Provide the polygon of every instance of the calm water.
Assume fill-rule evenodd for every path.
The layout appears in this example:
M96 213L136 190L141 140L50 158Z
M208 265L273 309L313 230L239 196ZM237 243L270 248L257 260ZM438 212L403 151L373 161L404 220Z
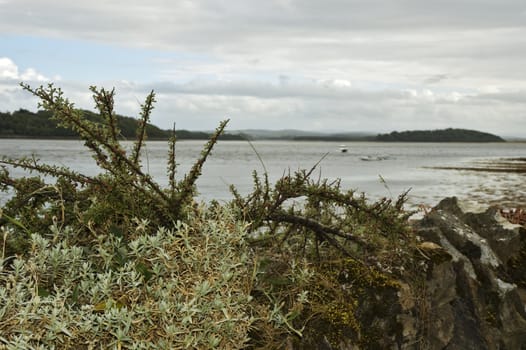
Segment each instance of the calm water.
M275 180L285 173L303 168L311 169L326 153L314 175L332 179L340 178L344 188L366 193L370 198L397 197L401 192L411 188L409 200L411 205L425 204L432 205L445 196L456 195L461 198L476 203L511 201L521 205L526 205L525 175L430 169L425 167L436 166L469 166L479 161L493 160L505 157L524 157L526 153L526 143L472 144L386 143L347 143L348 153L339 152L339 143L319 142L260 141L253 143L271 179ZM226 200L231 198L228 188L232 183L244 194L252 188L252 170L263 173L263 167L257 155L247 142L224 141L219 143L204 167L203 174L198 183L200 198L207 200L213 199ZM87 175L97 174L98 170L90 154L79 141L35 140L0 140L0 154L12 157L29 156L33 154L43 162L68 166ZM167 184L166 165L167 142L148 142L143 157L143 168L163 185ZM180 178L188 171L205 143L201 141L182 141L177 144L176 154ZM360 158L368 156L386 158L382 160L365 161ZM25 175L19 170L12 170L15 176Z

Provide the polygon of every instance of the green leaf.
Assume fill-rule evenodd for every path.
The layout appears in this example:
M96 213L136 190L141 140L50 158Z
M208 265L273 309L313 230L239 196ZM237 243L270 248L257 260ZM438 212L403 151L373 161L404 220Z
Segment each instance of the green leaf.
M51 295L51 293L46 289L42 287L38 286L37 291L38 295L41 297L47 297Z
M144 280L147 282L152 278L153 274L153 273L148 267L146 264L140 262L135 265L135 267L136 271L140 273L140 274L144 276Z

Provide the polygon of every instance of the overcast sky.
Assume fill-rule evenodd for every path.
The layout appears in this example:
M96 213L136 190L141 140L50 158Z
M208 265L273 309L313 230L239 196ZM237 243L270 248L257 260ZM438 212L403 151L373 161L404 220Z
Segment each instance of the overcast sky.
M223 119L231 118L230 129L248 128L386 132L396 130L455 127L481 130L505 136L526 136L526 1L522 0L263 0L150 0L88 1L54 0L0 0L0 111L13 111L22 107L36 111L37 102L17 85L23 81L35 86L52 82L63 88L67 96L81 108L93 108L88 89L90 85L117 89L117 113L136 117L141 102L151 89L156 90L158 102L151 122L167 129L175 122L180 129L211 130Z

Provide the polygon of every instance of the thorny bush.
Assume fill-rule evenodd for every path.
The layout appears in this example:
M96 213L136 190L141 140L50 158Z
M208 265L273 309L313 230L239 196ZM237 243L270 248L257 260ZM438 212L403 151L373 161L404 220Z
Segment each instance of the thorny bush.
M1 158L0 189L14 193L0 212L0 226L3 244L0 275L0 312L6 321L0 322L0 344L73 347L76 337L89 346L185 348L221 347L226 348L279 348L317 332L309 328L310 324L329 323L335 332L351 329L356 338L362 337L358 320L354 316L357 306L356 293L342 292L338 276L344 271L348 280L361 281L362 285L388 285L385 275L400 272L410 256L406 245L412 241L406 225L409 213L403 211L404 193L395 202L385 199L371 203L361 194L343 190L338 182L312 178L315 168L288 173L271 186L266 172L261 176L254 172L254 190L244 197L232 186L233 200L226 205L213 202L203 207L195 203L196 182L206 161L228 121L220 124L187 174L177 179L175 129L168 143L167 164L169 187L163 188L141 167L141 154L147 138L146 127L155 104L155 93L151 92L142 105L133 149L129 150L122 146L114 108L114 91L90 87L101 121L90 121L52 84L34 89L22 83L23 88L40 98L39 106L52 113L60 126L75 131L92 154L101 171L97 176L87 176L69 168L45 164L32 157L20 159ZM20 167L39 176L14 178L9 175L10 167ZM346 305L354 306L335 316L333 312ZM42 175L56 181L47 184ZM147 326L141 328L137 322L146 322Z
M27 249L27 240L30 234L36 232L45 233L51 225L70 226L79 242L88 241L100 232L106 232L126 237L131 227L133 218L147 219L152 223L151 227L168 226L185 217L187 211L192 209L196 189L195 184L201 173L202 167L229 120L223 121L217 129L188 173L180 180L176 179L175 129L170 140L167 158L169 181L169 188L164 189L141 168L141 152L147 139L146 127L154 107L155 95L152 90L142 105L133 149L129 152L119 142L121 138L114 109L114 90L91 88L95 105L101 117L101 122L90 121L64 96L62 90L51 85L34 89L27 85L21 85L40 99L39 107L51 112L61 126L75 131L90 151L102 172L96 176L87 176L76 172L69 168L43 164L33 157L18 159L1 158L0 164L4 165L0 173L0 189L14 189L14 195L4 207L0 225L17 228L7 243L7 250L12 253L19 253ZM17 167L56 178L55 184L46 184L41 177L11 178L7 166Z

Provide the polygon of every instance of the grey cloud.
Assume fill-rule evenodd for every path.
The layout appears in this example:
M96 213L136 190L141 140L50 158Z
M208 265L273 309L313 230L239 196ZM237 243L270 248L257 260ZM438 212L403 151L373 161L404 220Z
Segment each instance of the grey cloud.
M173 62L152 62L159 74L149 82L61 82L67 94L83 108L92 107L87 88L91 83L117 85L118 101L122 113L134 115L143 96L152 88L160 94L154 122L170 128L174 114L180 119L179 125L195 129L212 128L225 113L232 116L233 124L242 127L318 127L384 131L417 127L474 126L497 132L524 130L526 121L516 119L524 106L526 86L526 3L522 0L455 0L433 1L411 0L398 1L382 0L278 0L258 1L232 0L227 2L190 0L110 1L94 0L87 2L56 0L10 0L0 2L0 30L5 34L42 36L89 40L107 44L148 48L207 56L202 62L190 59ZM11 104L28 104L11 91L5 90ZM497 92L491 94L480 92L493 86ZM513 120L513 127L505 120Z
M223 86L201 86L194 84L192 88L170 84L153 84L158 94L156 107L151 122L164 128L170 128L174 121L179 129L212 130L221 119L231 118L230 129L251 128L280 129L285 128L298 128L308 130L330 130L386 132L394 130L456 127L473 128L505 135L517 135L518 130L526 130L526 120L524 109L525 91L515 93L464 95L456 101L447 93L441 94L430 91L403 91L395 90L367 91L352 87L342 95L325 94L322 88L296 86L284 93L272 92L279 87L259 86L252 87L253 93L248 93L243 84L231 84L230 88ZM153 86L149 84L131 84L127 82L113 82L117 92L116 107L118 113L136 117L140 109L139 105ZM67 96L80 108L94 109L87 87L75 82L62 82L61 86ZM19 89L11 89L1 94L5 108L12 110L22 107L34 110L37 102ZM510 100L516 100L521 103L505 103ZM262 92L267 87L269 92Z
M446 74L437 74L424 79L424 83L427 84L434 84L439 83L444 80L448 78L448 75Z
M175 119L178 126L184 128L213 128L218 120L228 117L232 119L230 128L290 128L360 131L387 132L392 130L441 128L450 127L477 128L481 130L509 135L526 126L526 120L517 120L517 115L524 115L522 106L513 106L486 96L491 94L468 95L462 94L440 93L421 91L416 92L392 90L369 91L353 88L341 95L324 94L322 89L295 87L287 92L279 93L272 92L279 87L270 87L270 92L262 92L267 85L252 88L253 94L249 93L243 84L227 86L202 86L194 85L190 88L168 84L159 90L158 116L154 116L156 122L168 128ZM514 126L503 121L508 118L514 119ZM152 86L142 86L141 90L145 92ZM502 94L503 99L507 99L514 95ZM516 96L524 96L523 91ZM310 96L306 98L306 90Z
M0 4L0 30L5 33L77 38L127 46L151 47L189 52L205 52L209 55L235 66L226 73L233 74L236 69L258 69L278 74L313 76L322 72L326 75L332 69L341 72L349 71L362 80L383 76L385 80L399 80L417 65L426 69L425 76L444 74L468 78L489 76L509 80L525 79L526 71L522 67L526 53L526 4L522 1L459 0L433 1L408 0L404 1L375 0L366 2L353 0L230 1L226 2L208 1L110 1L94 0L89 2L18 0ZM368 65L359 69L352 69L360 62L382 62L398 66L397 72Z
M356 37L365 32L386 30L419 32L440 29L480 29L524 27L524 13L526 6L523 1L503 0L499 1L451 0L437 2L416 0L396 1L374 0L366 2L355 0L343 1L339 0L255 1L234 0L226 2L208 1L178 1L152 0L146 3L142 1L110 1L94 0L89 2L18 0L0 4L2 11L0 28L5 32L42 29L60 36L75 35L105 41L116 41L126 38L128 44L160 44L164 47L181 45L188 46L205 44L210 47L230 46L229 42L246 44L253 40L270 37L279 41L279 37L325 37L340 33Z
M518 91L495 93L483 93L468 97L467 100L473 103L479 104L483 103L492 104L498 103L507 104L519 104L526 105L526 91Z
M379 96L386 98L399 98L405 94L405 92L389 90L375 91L366 91L348 86L342 85L339 81L329 80L321 81L295 82L289 79L286 84L282 84L282 78L279 78L279 83L267 83L255 81L237 81L233 82L211 81L198 80L183 84L176 84L167 82L151 84L147 87L164 94L218 95L223 96L250 96L260 98L282 99L289 98L305 98L335 100L350 99L355 99L373 101Z

